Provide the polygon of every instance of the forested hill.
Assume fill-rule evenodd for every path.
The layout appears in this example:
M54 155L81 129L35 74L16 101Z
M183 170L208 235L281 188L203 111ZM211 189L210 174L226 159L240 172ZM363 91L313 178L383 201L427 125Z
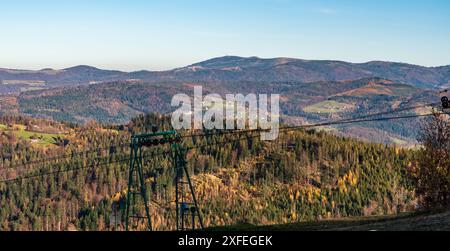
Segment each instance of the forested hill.
M194 86L203 86L205 94L218 93L223 96L227 94L281 94L280 104L283 122L294 125L329 121L408 108L419 107L402 113L402 115L411 115L429 113L434 107L426 105L440 101L438 90L448 88L450 83L450 66L434 67L424 67L410 64L375 61L361 64L356 64L339 61L320 61L285 58L266 59L255 57L246 58L242 57L227 56L208 60L172 70L159 72L151 71L125 72L100 69L88 66L78 66L60 70L45 69L40 71L31 71L0 69L0 115L16 114L76 123L87 123L91 121L107 124L125 124L138 115L155 112L165 114L172 112L175 108L170 105L173 96L181 93L192 94ZM361 124L342 127L330 127L324 128L338 135L360 139L372 142L393 144L405 147L414 147L417 143L417 130L419 119L412 119L403 123L390 122Z
M225 134L207 139L186 139L185 146L193 148L188 153L188 168L192 174L200 206L203 213L206 227L242 224L264 225L283 224L316 219L331 219L344 217L392 214L415 209L416 199L408 175L408 168L413 165L413 151L376 144L370 144L311 131L297 131L285 135L275 142L263 142L246 137L239 138ZM162 131L169 129L168 118L150 115L136 118L127 126L102 127L94 123L84 126L57 123L35 119L4 117L0 119L0 179L12 182L0 182L0 230L123 230L124 201L126 196L128 161L123 161L129 154L127 145L132 132L151 131L151 125L158 124ZM158 230L174 229L173 183L174 170L166 154L156 158L148 158L144 163L144 172L152 201L151 208L154 226ZM67 157L51 159L45 162L34 160L63 155ZM52 135L43 134L43 128L54 130ZM234 141L229 144L210 144L225 141ZM30 177L26 179L13 180L21 177Z
M155 83L142 81L134 82L121 81L69 88L29 91L16 96L0 96L0 114L24 114L29 116L49 118L59 121L79 123L87 123L91 121L107 124L126 124L132 118L142 114L155 112L164 114L173 112L176 108L171 106L171 100L174 95L184 93L192 97L194 86L203 85L204 94L218 93L223 97L231 93L254 94L281 94L280 106L283 122L292 125L326 122L397 110L405 110L395 115L417 115L429 113L433 107L427 104L439 102L440 98L437 92L424 90L408 85L380 78L367 78L353 81L321 82L308 83L292 82L275 83L267 82L215 82L202 84L171 81L167 82ZM325 128L340 135L362 139L373 142L395 144L405 147L416 145L417 130L420 119L411 119L405 122L391 121L379 123L368 123Z
M259 82L296 82L309 83L321 81L347 81L375 77L390 79L398 82L407 83L420 88L438 89L448 87L450 83L450 66L434 67L427 67L403 63L376 61L358 64L340 61L326 60L306 60L290 58L273 58L267 59L255 57L248 57L226 56L211 59L184 67L166 71L151 71L145 70L133 72L125 72L110 70L105 70L83 65L60 70L46 69L35 71L26 70L0 69L0 81L11 87L8 91L14 91L14 85L19 89L30 85L42 88L81 85L103 82L134 80L140 80L150 82L182 81L187 82L240 82L244 81Z

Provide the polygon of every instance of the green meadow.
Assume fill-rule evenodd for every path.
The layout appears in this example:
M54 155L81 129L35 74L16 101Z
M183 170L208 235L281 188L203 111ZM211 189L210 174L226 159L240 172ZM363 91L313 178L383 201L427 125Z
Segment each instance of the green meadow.
M61 135L57 134L44 133L27 131L25 128L25 126L17 125L15 130L11 130L7 125L1 124L0 125L0 131L11 132L18 138L29 141L35 140L35 143L40 145L45 146L56 144L56 140L54 140L60 136Z

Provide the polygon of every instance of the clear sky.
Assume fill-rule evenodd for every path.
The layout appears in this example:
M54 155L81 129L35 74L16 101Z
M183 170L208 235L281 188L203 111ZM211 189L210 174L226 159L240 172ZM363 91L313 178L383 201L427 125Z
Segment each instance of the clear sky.
M307 59L332 59L356 62L364 62L374 60L385 60L411 63L429 66L450 65L450 1L445 0L155 0L15 0L0 2L0 67L28 69L54 68L59 69L82 64L86 64L102 68L126 70L161 70L179 67L214 57L229 55L269 57L291 57Z

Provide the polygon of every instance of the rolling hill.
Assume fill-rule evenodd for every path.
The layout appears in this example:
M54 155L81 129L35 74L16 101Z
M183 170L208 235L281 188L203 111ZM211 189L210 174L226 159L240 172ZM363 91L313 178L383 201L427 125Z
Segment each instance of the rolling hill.
M437 98L436 93L411 86L379 78L369 78L352 81L326 81L310 83L287 82L283 83L253 82L214 82L202 84L205 93L217 93L224 96L229 93L277 93L281 95L281 108L283 122L290 124L314 123L366 115L379 112L383 112L436 102ZM14 97L0 98L3 104L0 114L18 113L33 116L84 124L90 121L95 121L107 124L125 124L133 117L145 113L170 113L176 109L170 105L172 97L179 93L193 94L193 83L179 82L118 81L70 88L57 88L24 92ZM327 130L334 129L340 134L366 140L384 143L392 143L408 146L414 145L415 141L418 119L410 119L408 123L391 121L332 128L323 128ZM411 111L407 114L418 114L429 112L431 108L424 108Z
M171 98L176 94L192 92L192 85L203 85L205 93L218 93L223 96L229 93L276 93L282 96L281 106L284 122L289 124L310 123L327 121L431 103L439 101L435 90L449 86L450 80L450 66L436 67L425 67L407 64L376 61L360 64L356 64L339 61L317 61L288 58L265 59L254 57L247 58L231 56L212 59L184 67L168 71L149 71L127 72L104 70L88 66L78 66L61 70L45 69L38 71L31 71L0 69L0 114L24 114L32 116L79 123L86 123L92 120L109 124L123 124L139 114L155 112L165 114L175 110L170 105ZM371 141L400 144L408 147L415 144L417 120L406 123L373 123L342 128L323 128L327 130L336 130L341 134ZM426 113L431 109L426 107L412 112L418 114Z
M40 89L48 89L58 87L66 87L96 83L115 79L126 73L118 71L101 70L90 66L78 66L60 70L46 69L35 71L26 70L0 69L0 94L16 94L25 91Z
M190 75L204 81L208 78L214 78L218 80L265 81L292 81L303 82L334 81L353 80L371 77L379 77L413 85L417 87L428 88L432 88L441 87L449 83L450 79L449 71L450 66L438 67L425 67L401 63L375 61L361 64L357 64L339 61L313 60L306 60L287 58L263 59L255 57L251 58L231 57L222 57L213 59L176 70L177 73L182 72Z
M27 82L43 81L46 88L89 84L103 82L138 80L150 82L180 81L193 82L221 82L240 81L263 82L296 82L309 83L321 81L350 81L365 78L376 77L388 79L398 82L411 84L416 87L434 89L448 87L450 82L450 66L434 67L425 67L411 64L375 61L366 63L358 64L339 61L307 60L288 58L282 58L264 59L256 57L247 58L232 56L227 56L208 60L184 67L167 71L146 71L128 72L105 70L98 69L90 66L78 66L61 70L46 69L35 71L0 69L0 82L6 83L19 80ZM5 89L0 87L0 92L7 93ZM9 92L21 91L8 89Z

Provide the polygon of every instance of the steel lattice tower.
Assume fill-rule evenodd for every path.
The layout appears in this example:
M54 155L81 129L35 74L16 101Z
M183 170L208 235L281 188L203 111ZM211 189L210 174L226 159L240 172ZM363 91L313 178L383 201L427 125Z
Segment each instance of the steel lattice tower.
M175 168L176 174L175 188L176 198L176 219L177 231L194 230L196 229L196 218L198 219L198 223L201 229L204 229L204 227L201 213L199 209L195 192L187 167L186 156L186 151L179 144L181 141L178 136L176 142L172 145L173 153L173 164Z
M128 191L126 206L126 231L130 231L130 221L138 223L132 227L139 231L139 224L145 224L147 230L152 231L152 226L149 201L143 171L143 148L167 144L171 144L172 153L171 157L176 176L175 181L176 227L177 231L181 231L188 230L187 226L190 226L189 230L195 230L197 225L195 220L198 219L198 225L203 229L203 223L201 213L199 209L193 185L187 168L186 155L186 151L181 145L181 137L174 131L163 132L157 133L155 129L153 134L134 135L131 139L131 146ZM145 211L145 215L140 215L141 211Z

